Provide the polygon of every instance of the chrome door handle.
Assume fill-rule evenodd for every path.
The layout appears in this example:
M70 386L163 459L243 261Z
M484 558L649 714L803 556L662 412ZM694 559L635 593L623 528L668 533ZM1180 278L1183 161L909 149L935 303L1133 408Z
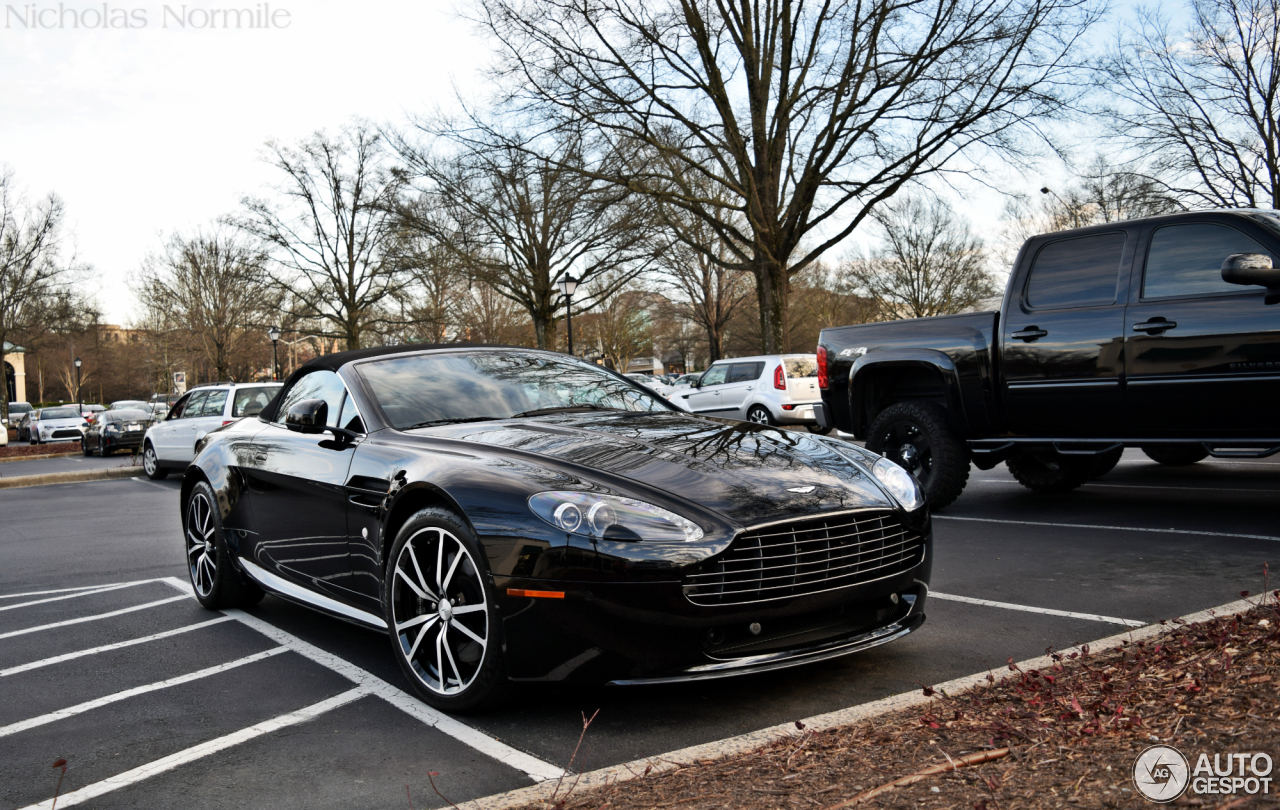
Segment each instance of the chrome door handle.
M1032 342L1040 338L1048 336L1048 332L1037 327L1032 326L1020 331L1012 333L1010 337L1028 342Z
M1177 322L1160 319L1152 319L1143 323L1133 324L1132 328L1134 332L1142 332L1150 334L1158 334L1170 329L1176 328Z

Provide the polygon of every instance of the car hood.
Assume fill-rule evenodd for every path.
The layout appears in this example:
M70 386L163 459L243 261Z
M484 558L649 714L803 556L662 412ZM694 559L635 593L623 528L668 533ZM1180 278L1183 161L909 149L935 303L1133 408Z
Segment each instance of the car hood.
M804 434L746 423L675 413L590 413L561 414L525 419L454 426L445 432L450 438L526 452L585 468L583 477L590 478L589 469L614 474L661 490L672 497L701 505L742 526L800 515L873 506L895 506L871 480L867 470L834 450L827 442Z
M53 428L79 427L84 420L79 417L69 417L71 418L47 419L43 419L37 420L37 424L42 428L48 427Z

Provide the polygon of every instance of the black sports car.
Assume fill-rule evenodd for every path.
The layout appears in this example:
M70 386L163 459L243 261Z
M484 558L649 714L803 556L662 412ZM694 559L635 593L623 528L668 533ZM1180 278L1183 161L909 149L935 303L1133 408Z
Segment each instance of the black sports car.
M190 575L200 602L211 609L255 602L266 591L389 633L396 658L424 701L446 710L463 711L495 703L515 681L671 682L744 674L835 657L900 638L921 626L931 563L931 523L915 480L895 464L840 440L684 413L619 374L565 355L519 348L446 345L356 350L317 358L296 371L262 414L225 426L204 438L182 484L181 502Z

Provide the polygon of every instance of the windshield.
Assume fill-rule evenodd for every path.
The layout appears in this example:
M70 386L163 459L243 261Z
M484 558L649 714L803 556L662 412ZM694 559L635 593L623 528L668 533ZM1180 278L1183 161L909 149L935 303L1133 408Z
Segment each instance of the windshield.
M44 420L80 418L82 416L77 409L73 407L62 407L58 408L53 408L43 409L40 414L40 418Z
M8 405L10 413L29 413L33 408L27 403L14 403L12 402Z
M816 357L810 358L791 358L783 360L785 367L787 376L791 378L802 378L817 377L817 366Z
M670 407L647 391L594 365L569 359L517 352L485 352L407 356L361 364L358 369L393 428L402 429L454 422L491 420L563 410L671 411Z

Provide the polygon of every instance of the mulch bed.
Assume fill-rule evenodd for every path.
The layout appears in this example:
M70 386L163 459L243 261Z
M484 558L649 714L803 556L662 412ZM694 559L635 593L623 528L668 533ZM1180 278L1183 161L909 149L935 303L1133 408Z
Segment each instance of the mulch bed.
M75 455L81 452L79 443L70 442L61 442L50 444L31 445L24 442L16 443L11 431L10 443L6 446L0 447L0 459L9 458L22 458L32 456L61 455Z
M750 753L645 776L587 792L572 792L572 776L566 777L555 801L530 805L528 809L617 810L732 808L963 808L967 810L1000 810L1016 808L1134 808L1155 806L1136 791L1130 772L1139 753L1157 741L1177 747L1195 767L1199 754L1265 752L1280 766L1280 593L1245 613L1192 625L1170 624L1167 633L1098 654L1053 655L1054 665L1041 671L1022 671L1012 662L978 688L956 695L936 694L924 705L846 727L816 732L798 727L792 736ZM1277 766L1268 796L1198 797L1189 789L1174 805L1226 808L1280 807L1280 770ZM880 790L897 779L924 772L916 782Z

